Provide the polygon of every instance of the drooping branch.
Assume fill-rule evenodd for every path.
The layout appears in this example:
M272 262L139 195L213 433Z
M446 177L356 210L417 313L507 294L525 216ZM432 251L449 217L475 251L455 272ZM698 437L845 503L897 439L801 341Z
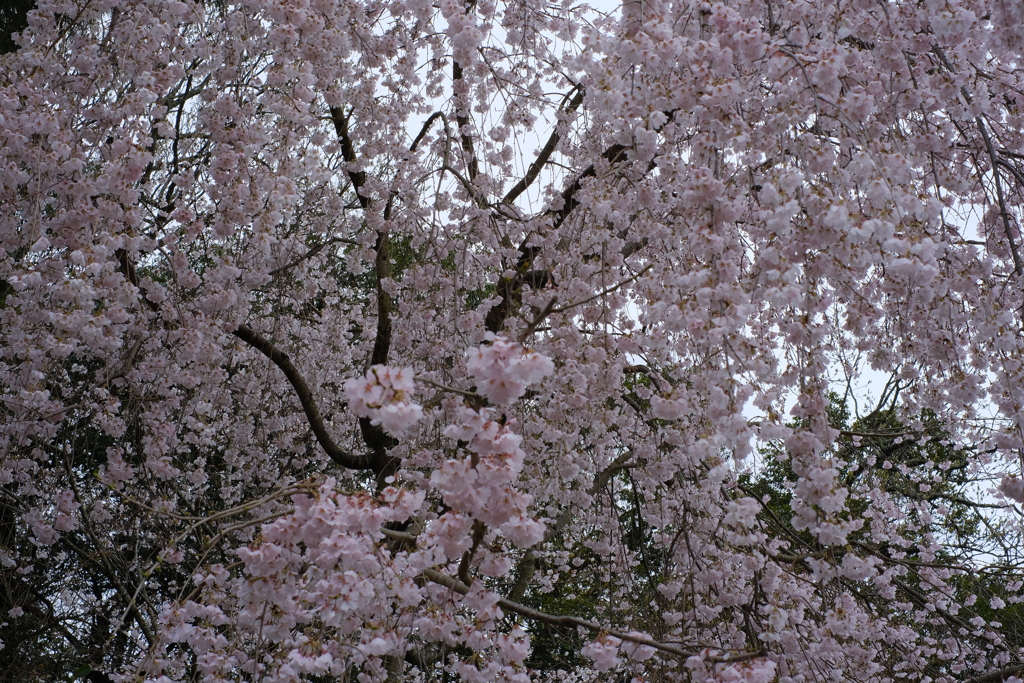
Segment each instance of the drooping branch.
M496 604L504 610L517 614L531 620L559 627L580 627L595 633L603 633L627 642L649 647L678 657L687 658L700 655L700 651L684 649L674 644L666 643L639 635L608 628L600 624L570 615L553 615L513 601L499 598ZM471 588L459 580L434 569L428 569L423 572L423 576L431 581L462 595L468 594ZM728 657L706 656L705 661L716 663L731 663L747 661L766 655L765 651L761 650ZM385 530L386 536L391 533Z
M1009 245L1015 273L1018 277L1024 274L1024 267L1013 235L1002 187L1000 169L1000 162L983 118L980 114L975 118L975 122L983 139L991 165L991 169L996 190L996 197L1004 229ZM939 59L945 69L951 74L955 74L955 69L942 48L937 45L932 45L932 51ZM960 91L968 105L973 103L973 97L964 85L960 85Z
M341 449L330 435L311 391L303 376L295 366L287 354L279 349L274 344L243 324L232 333L237 337L265 355L283 372L296 393L311 428L318 442L330 458L339 465L348 469L359 470L374 469L374 460L371 455L357 455Z
M981 116L975 119L984 141L992 166L992 173L996 189L996 195L1005 234L1007 238L1014 267L1014 272L1019 276L1024 274L1024 267L1014 238L1002 187L1000 165L989 133Z

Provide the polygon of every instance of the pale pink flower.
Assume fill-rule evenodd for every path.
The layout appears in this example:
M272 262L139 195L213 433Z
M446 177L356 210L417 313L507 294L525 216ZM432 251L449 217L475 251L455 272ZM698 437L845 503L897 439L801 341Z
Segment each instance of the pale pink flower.
M493 403L499 405L507 405L520 398L531 384L538 382L554 370L554 365L550 359L534 351L525 349L518 343L488 332L487 339L490 343L482 345L471 351L466 366L471 375L478 380L477 391Z
M584 655L591 659L594 663L595 668L600 671L606 671L616 668L621 664L621 660L619 656L619 648L622 641L618 638L608 635L603 635L597 639L587 644L579 651Z
M712 680L716 683L770 683L775 679L776 663L766 658L760 658L745 662L726 665L717 672Z
M412 401L411 396L415 389L413 372L411 368L393 368L381 365L375 365L361 378L354 378L347 381L343 387L352 412L360 417L370 418L372 424L381 426L385 431L394 436L399 437L406 433L423 415L422 406Z
M1002 494L1018 503L1024 504L1024 479L1011 475L1004 477L998 488Z

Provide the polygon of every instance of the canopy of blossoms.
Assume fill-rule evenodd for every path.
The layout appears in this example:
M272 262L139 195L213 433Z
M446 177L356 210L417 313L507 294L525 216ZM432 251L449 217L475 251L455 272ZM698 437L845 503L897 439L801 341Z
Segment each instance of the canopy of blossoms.
M39 0L0 69L0 669L23 681L401 681L986 682L1024 677L1024 70L1024 4L1008 0L628 0L620 6L540 0Z

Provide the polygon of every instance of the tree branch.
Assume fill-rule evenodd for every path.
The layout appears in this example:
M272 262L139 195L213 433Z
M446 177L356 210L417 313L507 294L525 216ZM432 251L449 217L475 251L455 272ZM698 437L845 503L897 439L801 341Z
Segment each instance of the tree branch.
M415 152L419 144L425 136L434 121L439 118L444 118L444 114L441 112L435 112L425 121L419 133L414 140L410 147L410 152Z
M475 180L479 173L479 166L471 136L464 130L469 128L470 122L465 109L459 106L457 101L456 120L461 141L461 145L467 156L467 170L471 184ZM453 81L463 81L463 71L461 66L458 61L453 60Z
M1000 164L988 131L981 116L977 116L976 122L985 144L992 166L992 172L996 188L997 199L1005 233L1008 241L1014 266L1014 271L1019 277L1024 273L1024 266L1012 233L1009 217L1009 213L1005 203L1001 180Z
M515 613L532 620L560 627L580 627L596 633L603 633L627 642L647 646L666 653L685 658L701 655L698 651L686 650L671 644L661 642L643 636L611 629L594 622L587 621L578 617L566 615L554 615L505 599L499 599L496 604L504 610ZM423 576L432 581L462 595L467 595L471 588L459 580L434 569L428 569L423 572ZM760 650L756 652L745 653L732 657L706 657L705 661L716 663L740 662L764 656L765 652Z
M983 675L966 679L965 683L1000 683L1012 676L1017 676L1024 673L1024 664L1018 663Z
M390 277L391 271L389 252L389 232L379 230L377 235L375 263L377 298L377 328L370 360L370 365L387 365L392 334L391 316L393 304L391 298L383 286L383 281ZM398 460L390 456L388 451L398 443L379 426L372 424L370 418L359 418L360 431L364 442L372 452L372 458L367 469L372 469L377 476L377 489L383 489L385 479L396 471L399 465ZM337 107L331 107L330 112L342 149L343 157L348 164L356 164L357 158L348 127L349 116ZM362 193L367 177L365 172L349 169L348 174L357 195L360 206L366 212L373 209L373 201ZM385 208L385 220L390 219L393 196L390 196Z
M580 174L574 180L562 193L562 208L549 212L554 216L553 227L558 228L579 204L576 195L582 187L582 182L588 178L596 176L596 166L592 163ZM608 148L600 157L611 163L616 163L624 159L627 147L618 143Z
M502 277L496 286L500 301L489 309L485 319L485 329L496 334L500 332L509 314L521 299L522 286L526 273L530 271L534 260L540 249L525 242L519 247L520 257L516 266L516 274L511 278ZM575 198L585 179L596 175L596 166L591 164L562 192L562 206L556 210L551 210L547 213L554 216L552 228L558 228L578 205L579 201ZM616 143L600 155L610 163L615 163L624 159L628 147Z
M322 448L335 463L348 469L359 470L374 469L374 460L371 455L355 455L340 448L328 432L312 393L303 376L291 361L287 354L243 323L232 333L237 337L259 351L280 368L294 389L313 432Z
M298 257L287 264L279 267L270 271L268 275L273 276L290 269L303 261L313 257L325 248L331 245L340 243L359 246L359 242L345 238L332 238L311 249L303 255Z
M508 204L513 202L534 182L556 148L561 139L557 124L545 144L523 178L507 192L502 202ZM568 113L574 113L581 105L584 98L584 90L579 86L575 86L576 94L569 103L565 110Z
M344 114L340 107L331 107L329 110L335 130L341 144L343 158L347 164L354 164L356 160L355 150L350 136L348 127L349 115ZM366 182L366 171L358 171L350 169L346 171L355 191L360 205L365 210L371 206L371 199L363 195L362 190Z

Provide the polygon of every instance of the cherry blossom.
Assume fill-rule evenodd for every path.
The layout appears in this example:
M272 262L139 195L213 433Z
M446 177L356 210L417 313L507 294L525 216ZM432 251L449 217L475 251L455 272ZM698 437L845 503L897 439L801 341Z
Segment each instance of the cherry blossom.
M12 3L12 38L0 64L0 670L13 680L184 681L603 681L956 682L1014 680L1024 671L1024 468L1024 5L1011 1L629 0L620 3L427 0L44 0Z
M364 378L357 378L347 381L345 385L345 394L348 398L350 408L355 415L370 418L373 424L382 426L385 431L394 436L401 436L417 421L422 417L423 411L421 406L411 401L411 395L415 390L412 368L397 369L378 365L368 370Z
M610 670L616 668L620 663L619 652L619 648L621 641L613 636L606 635L588 644L581 649L582 654L593 660L595 668L600 671Z
M477 391L497 405L506 405L522 397L528 387L553 372L554 366L550 359L535 351L524 349L519 343L487 333L487 342L471 352L466 367L470 374L478 380Z
M769 683L776 679L776 666L773 661L765 659L756 659L748 662L723 666L715 675L714 681L724 683Z

